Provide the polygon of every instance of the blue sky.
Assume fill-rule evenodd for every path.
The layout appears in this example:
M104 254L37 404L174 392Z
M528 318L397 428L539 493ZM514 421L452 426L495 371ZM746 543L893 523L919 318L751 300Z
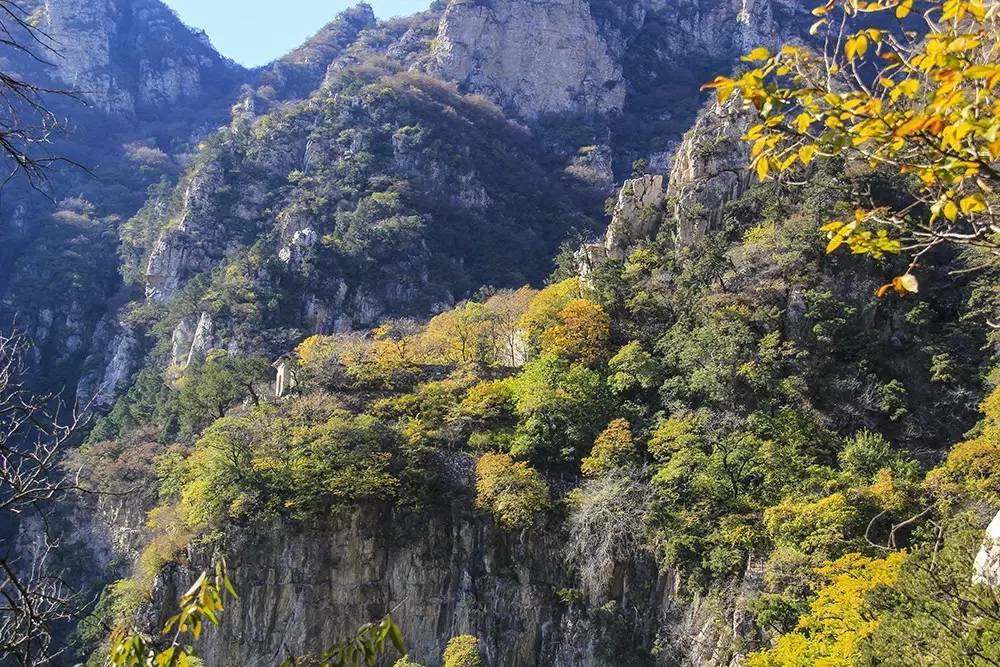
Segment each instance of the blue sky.
M342 10L357 3L357 0L245 0L165 0L189 26L205 29L215 46L222 54L247 66L262 65L286 53L300 44ZM431 0L368 0L379 18L408 15L428 7Z

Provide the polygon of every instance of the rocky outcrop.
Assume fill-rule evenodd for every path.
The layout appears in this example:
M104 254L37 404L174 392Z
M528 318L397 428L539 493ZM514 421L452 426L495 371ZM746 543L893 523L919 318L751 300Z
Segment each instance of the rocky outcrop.
M733 102L721 107L713 102L700 112L692 129L688 131L671 160L669 179L657 174L626 180L619 192L609 227L602 242L582 245L576 254L577 269L584 278L606 259L623 261L638 244L654 239L666 223L672 231L673 241L681 246L697 243L708 231L721 229L724 206L742 194L750 184L749 148L742 138L751 122L750 114Z
M516 115L529 120L548 114L616 114L630 107L645 107L652 104L662 109L648 109L654 113L672 115L671 106L679 106L675 95L669 102L656 87L677 88L677 82L691 85L682 93L688 100L696 98L694 91L712 69L728 67L727 63L756 46L774 46L782 40L804 34L809 14L794 0L633 0L621 3L602 0L506 0L451 0L442 18L432 51L432 71L466 89L482 93Z
M600 114L619 111L626 100L620 60L620 44L611 44L601 32L585 0L568 0L495 2L458 0L451 3L443 15L433 48L434 72L445 78L456 81L466 89L484 94L505 109L527 119L551 113Z
M749 163L749 146L742 138L751 123L750 114L733 102L722 106L712 103L699 114L693 127L686 134L673 159L668 188L673 208L672 215L676 222L677 241L682 245L688 245L702 238L707 231L721 228L723 209L726 203L738 197L748 187L751 175L747 167Z
M42 27L51 38L57 51L55 74L60 81L78 91L96 107L108 113L132 114L139 112L158 115L167 107L179 104L192 105L209 99L222 100L246 75L242 68L223 58L211 47L203 33L197 33L184 26L172 11L158 0L45 0L42 17Z
M976 557L973 566L972 579L974 583L983 584L993 587L1000 587L1000 513L998 513L987 527L985 540Z
M220 215L218 198L226 183L226 173L221 163L213 160L207 160L196 168L183 188L178 221L163 231L151 252L146 267L146 297L152 301L163 302L175 296L178 291L193 275L211 268L213 264L223 257L226 249L225 229L218 223Z
M90 353L83 366L87 369L78 382L76 392L76 401L79 406L97 410L104 410L110 408L119 395L127 387L133 376L139 370L142 359L142 347L134 331L128 326L116 324L111 316L102 319L98 324L94 333Z
M192 315L182 318L173 331L171 337L171 361L174 366L182 370L203 357L215 345L215 327L211 315L207 312L202 312L197 315Z
M271 665L350 636L360 624L389 612L402 628L411 658L423 664L438 665L448 638L465 633L477 635L487 664L493 667L589 667L645 664L640 654L654 652L668 664L695 664L707 667L730 665L732 626L745 616L733 613L732 596L697 598L689 605L676 598L677 579L669 572L661 573L649 559L619 565L597 604L591 605L572 593L579 584L562 559L564 540L557 528L508 534L463 504L435 510L414 520L385 509L367 507L310 527L285 523L230 531L224 546L231 577L241 597L227 604L220 629L208 632L198 648L207 664ZM171 609L168 602L184 591L206 557L194 555L195 567L169 569L158 583L152 626L159 625Z
M664 178L660 175L645 175L638 178L627 180L621 188L604 243L608 257L623 261L627 257L629 250L641 241L653 238L659 229L662 219L665 202Z

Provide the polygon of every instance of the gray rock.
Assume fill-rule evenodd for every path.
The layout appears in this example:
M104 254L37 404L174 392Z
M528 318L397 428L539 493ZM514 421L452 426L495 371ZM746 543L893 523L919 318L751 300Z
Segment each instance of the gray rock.
M59 80L80 93L99 109L107 113L130 115L139 112L161 113L166 105L195 103L233 85L246 75L242 68L218 55L204 37L184 26L172 11L158 0L44 0L43 30L51 37L59 52L54 72Z
M658 230L662 221L666 195L664 188L664 177L660 175L646 175L638 178L627 180L621 188L604 244L609 258L624 260L632 248L641 241L653 238Z
M223 545L231 577L241 597L228 603L220 629L206 634L197 649L208 664L270 665L350 636L359 624L389 613L402 628L410 658L426 665L440 664L442 649L453 635L477 635L486 663L494 667L599 667L605 664L601 644L614 641L595 609L561 602L556 591L580 586L561 558L564 546L559 531L504 532L489 520L457 505L420 515L418 524L385 508L359 508L309 526L285 523L230 529ZM743 617L736 611L741 588L717 597L696 596L693 605L680 603L677 578L669 571L661 573L650 558L643 557L616 567L613 588L602 601L621 611L636 646L693 647L687 656L673 663L674 654L661 656L670 664L725 667L733 657L731 633ZM168 602L186 589L209 554L192 553L190 566L168 568L157 584L149 626L159 626L170 609Z
M522 1L494 2L452 1L443 15L433 47L434 71L445 78L456 81L466 89L484 94L501 106L526 119L550 113L606 113L619 111L625 103L625 91L620 62L620 44L610 44L601 33L585 0L555 0L536 2Z
M90 369L81 376L76 389L76 401L79 406L100 410L108 409L128 386L140 366L142 351L142 347L133 330L128 326L115 323L113 317L107 316L98 323L91 342L91 350L84 365Z
M686 134L673 159L668 188L673 207L672 214L677 224L677 240L680 245L688 245L701 239L707 231L721 228L724 205L741 194L749 185L751 175L747 168L749 161L749 147L742 138L751 122L750 114L731 101L723 107L713 102L699 114L693 127Z

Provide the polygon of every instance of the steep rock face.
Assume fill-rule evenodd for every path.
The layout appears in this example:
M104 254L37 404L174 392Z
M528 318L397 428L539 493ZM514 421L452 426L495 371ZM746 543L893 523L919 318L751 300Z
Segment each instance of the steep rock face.
M661 0L633 0L625 3L602 0L514 0L507 2L484 0L452 0L442 17L432 53L434 73L457 82L466 89L484 94L512 113L528 120L547 114L616 114L623 111L650 114L659 122L677 115L682 123L689 103L697 99L696 88L711 71L728 68L728 62L756 46L770 46L803 33L809 16L802 6L789 0L686 0L680 3Z
M433 52L435 72L471 90L484 94L521 117L534 118L547 113L606 113L620 110L626 98L619 59L621 44L610 43L600 31L585 0L551 0L547 2L452 2L443 15Z
M605 238L605 248L608 256L623 261L631 248L641 241L652 238L658 230L661 222L666 193L664 189L664 179L662 175L646 175L639 178L627 180L620 190L610 225Z
M98 108L106 112L130 114L140 112L156 115L166 106L179 104L194 105L208 98L223 99L245 76L243 69L218 55L204 37L184 26L170 9L157 0L45 0L42 26L59 51L55 74L63 83L79 91Z
M225 170L219 162L207 161L197 168L184 188L179 222L162 233L151 253L146 268L146 295L148 299L161 302L172 298L188 279L197 272L208 269L213 262L221 258L225 251L225 240L219 225L211 223L218 220L220 203L218 196L225 183Z
M311 528L285 524L231 531L226 540L227 564L241 598L228 604L220 630L207 633L198 649L208 664L270 665L350 636L359 624L390 612L403 631L411 658L426 665L440 664L441 653L450 637L465 633L477 635L487 664L493 667L590 667L640 664L625 657L634 646L647 651L657 644L659 658L679 664L724 667L733 659L727 637L740 617L728 604L697 598L688 606L675 599L675 578L669 573L658 573L650 561L623 563L616 567L609 590L598 592L595 605L562 602L556 592L579 585L561 559L563 540L558 531L506 533L484 518L456 505L419 518L419 530L401 528L407 521L384 510L368 508ZM203 557L194 556L195 568L174 567L160 579L151 624L157 626L170 611L169 601L184 591ZM602 606L623 610L630 647L617 646Z
M742 138L750 124L750 114L732 103L722 106L712 103L699 114L693 127L686 134L674 158L669 180L668 190L673 206L672 214L677 224L676 237L680 244L687 245L703 237L707 231L721 228L723 207L746 190L751 175L747 168L749 161L749 147Z
M608 229L602 242L583 245L576 255L578 269L584 277L607 258L623 261L640 242L653 239L665 224L669 225L677 245L689 245L701 239L709 231L721 228L723 211L726 204L741 195L749 185L751 175L748 169L749 148L742 138L750 122L750 114L733 103L721 106L712 101L700 112L692 129L687 132L673 157L668 180L662 175L647 175L626 181L620 190Z
M803 6L791 0L684 0L678 3L665 0L643 0L641 4L645 10L644 27L656 24L662 32L661 41L665 48L658 55L675 59L678 63L696 54L713 59L731 59L759 45L770 46L783 37L797 34L796 21L789 18L805 13Z
M76 393L77 404L90 405L96 409L107 409L113 406L115 400L128 385L141 363L141 345L134 332L128 326L117 326L111 317L105 317L98 324L89 356L84 365L88 370L83 374L77 386Z

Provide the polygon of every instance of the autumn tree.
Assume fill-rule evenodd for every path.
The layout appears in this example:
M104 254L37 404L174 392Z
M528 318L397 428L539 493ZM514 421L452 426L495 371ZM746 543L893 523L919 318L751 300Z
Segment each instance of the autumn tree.
M498 339L492 313L482 304L474 302L467 302L451 310L437 315L428 324L422 338L424 348L429 357L445 363L460 364L492 365L496 358Z
M598 476L637 462L638 456L630 426L627 420L619 418L611 422L606 430L599 435L589 456L582 459L581 470L584 475L590 477Z
M582 297L582 286L579 278L570 278L549 286L537 293L530 303L520 320L519 325L524 335L526 344L531 352L535 353L541 348L541 338L544 331L548 328L559 324L558 313L572 301Z
M517 290L501 290L490 297L484 305L493 315L493 319L500 348L498 352L498 360L504 365L515 368L524 357L522 334L519 323L537 293L535 289L525 286Z
M799 620L796 630L781 636L770 650L751 654L747 663L752 667L804 667L808 665L849 665L858 664L864 642L877 630L882 619L871 613L870 595L879 590L893 586L896 582L905 554L897 551L882 559L873 559L857 553L848 554L819 568L818 573L823 579L823 585L810 605L809 612Z
M945 243L984 248L984 263L993 263L1000 248L1000 97L996 94L1000 78L998 4L991 0L829 0L812 11L817 18L811 30L826 46L819 51L789 43L773 54L761 46L743 57L754 66L737 78L721 76L706 86L717 90L720 102L739 92L744 104L755 109L761 122L751 127L744 138L752 144L752 165L759 179L782 178L796 167L808 167L815 159L841 156L898 172L913 181L913 199L896 205L861 196L851 219L827 221L828 253L845 246L853 253L879 259L888 254L908 252L913 258L907 271L881 290L918 291L918 282L913 272L930 250Z
M443 667L482 667L483 663L480 655L478 639L474 636L470 635L463 635L452 638L449 642L443 656Z
M549 507L549 487L538 472L523 462L516 462L507 454L487 454L481 456L476 466L476 506L480 509L490 512L503 527L510 529L521 529L531 527L539 514Z
M542 332L541 339L543 353L550 353L589 366L593 366L607 357L607 348L610 335L610 318L600 305L584 299L577 299L570 302L558 312L555 323Z

